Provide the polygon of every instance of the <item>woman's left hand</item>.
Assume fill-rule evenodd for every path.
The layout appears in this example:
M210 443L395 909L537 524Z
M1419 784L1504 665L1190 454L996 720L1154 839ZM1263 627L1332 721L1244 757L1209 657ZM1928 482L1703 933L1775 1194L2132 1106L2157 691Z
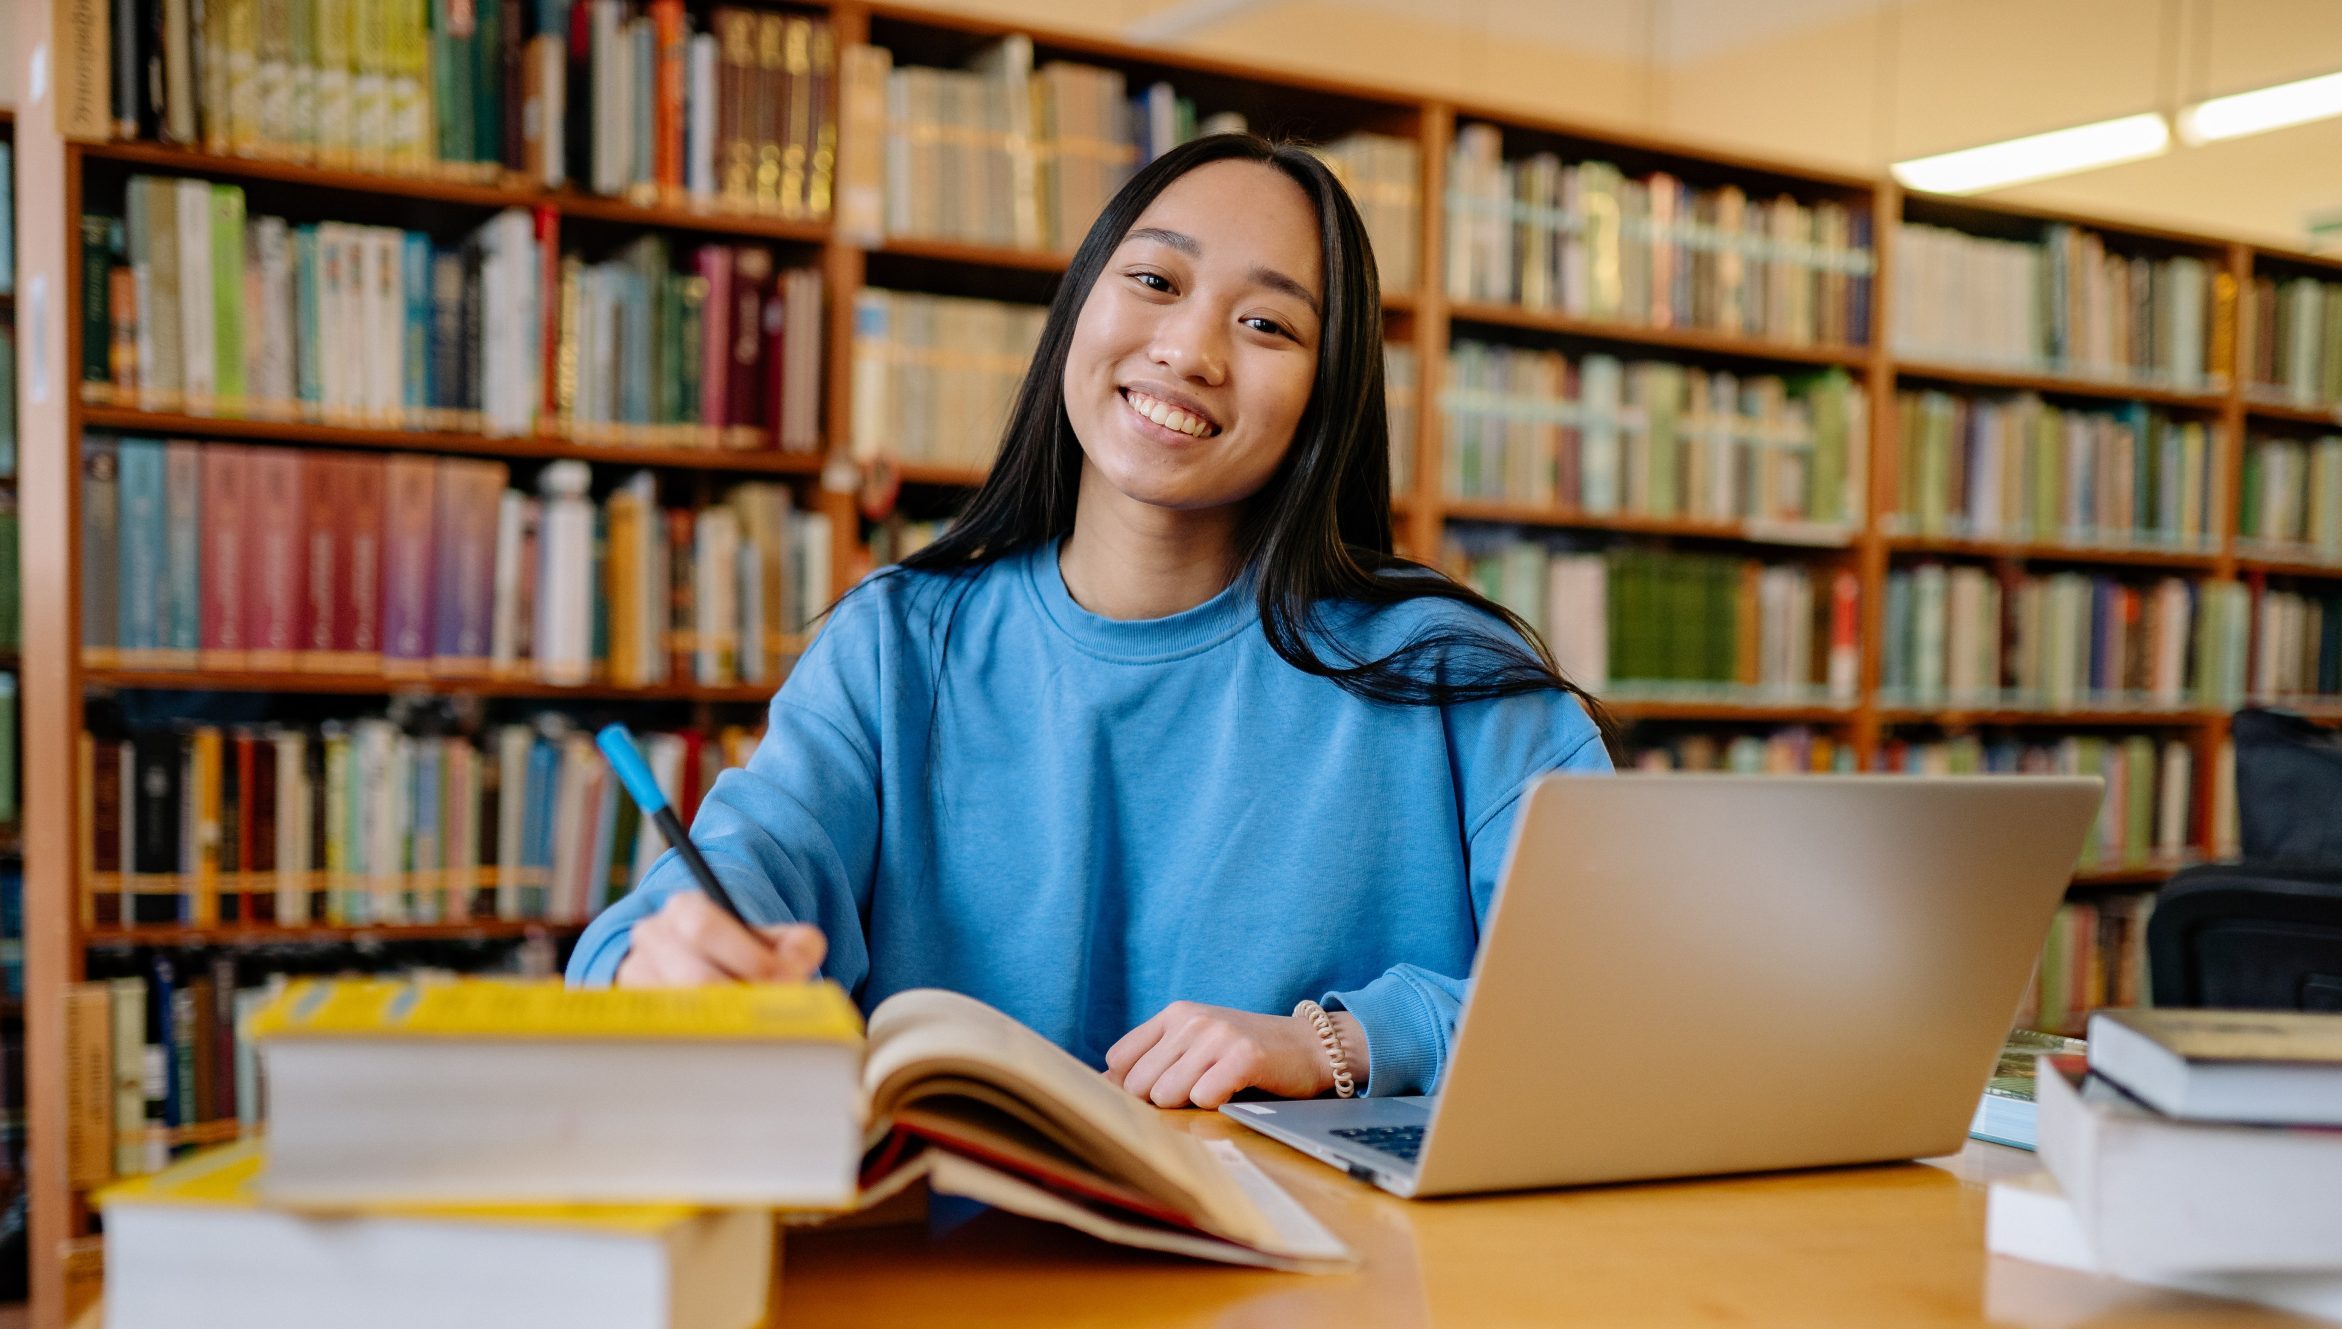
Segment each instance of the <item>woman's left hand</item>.
M1107 1080L1161 1107L1193 1106L1215 1110L1243 1088L1257 1088L1279 1098L1310 1098L1328 1091L1335 1083L1330 1055L1310 1022L1298 1016L1266 1015L1181 1000L1172 1004L1121 1038L1107 1053ZM1353 1016L1341 1010L1331 1014L1356 1078L1364 1080L1363 1044Z

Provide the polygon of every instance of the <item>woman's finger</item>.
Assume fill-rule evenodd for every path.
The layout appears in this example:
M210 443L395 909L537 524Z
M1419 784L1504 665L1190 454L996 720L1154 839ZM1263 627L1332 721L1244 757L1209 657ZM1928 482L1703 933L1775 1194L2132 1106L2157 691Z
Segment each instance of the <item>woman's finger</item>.
M1106 1079L1119 1086L1126 1082L1127 1073L1138 1060L1162 1038L1166 1020L1158 1013L1122 1037L1106 1053Z
M1171 1108L1183 1106L1190 1101L1190 1092L1219 1059L1217 1053L1203 1046L1192 1046L1155 1081L1146 1097L1158 1107Z

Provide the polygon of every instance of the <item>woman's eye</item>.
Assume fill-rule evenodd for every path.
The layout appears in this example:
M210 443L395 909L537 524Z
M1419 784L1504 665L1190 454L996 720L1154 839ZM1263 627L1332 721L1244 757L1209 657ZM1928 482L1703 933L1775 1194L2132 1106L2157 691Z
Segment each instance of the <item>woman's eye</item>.
M1159 274L1148 272L1134 273L1134 279L1151 289L1168 293L1172 288L1168 280Z
M1269 335L1280 336L1291 336L1285 328L1271 319L1256 316L1244 320L1246 325Z

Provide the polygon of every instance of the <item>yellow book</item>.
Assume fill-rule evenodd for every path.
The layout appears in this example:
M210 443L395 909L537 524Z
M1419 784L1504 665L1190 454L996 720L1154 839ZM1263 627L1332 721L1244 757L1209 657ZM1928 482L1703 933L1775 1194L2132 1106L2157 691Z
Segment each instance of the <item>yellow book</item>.
M252 1017L248 1035L262 1041L334 1039L678 1039L698 1041L808 1041L859 1045L862 1023L852 1003L835 983L777 985L749 984L669 989L571 988L562 983L479 980L436 982L349 979L294 981Z
M761 1322L770 1302L775 1237L771 1214L762 1210L709 1211L679 1205L502 1205L467 1208L388 1207L328 1217L270 1206L260 1190L266 1157L258 1140L198 1152L164 1171L108 1187L96 1196L107 1225L106 1322L115 1329L233 1323L248 1329L484 1323L519 1329L739 1329Z

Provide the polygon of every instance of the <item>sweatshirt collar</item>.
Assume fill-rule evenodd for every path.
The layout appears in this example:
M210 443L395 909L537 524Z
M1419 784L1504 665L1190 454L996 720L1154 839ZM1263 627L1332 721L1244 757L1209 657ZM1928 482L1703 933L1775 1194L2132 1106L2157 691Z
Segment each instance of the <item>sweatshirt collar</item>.
M1192 608L1160 618L1124 620L1102 617L1078 605L1065 585L1059 563L1062 536L1031 547L1024 556L1023 579L1043 616L1090 655L1125 663L1148 663L1172 660L1207 650L1234 637L1257 621L1251 577L1242 574L1212 598Z

